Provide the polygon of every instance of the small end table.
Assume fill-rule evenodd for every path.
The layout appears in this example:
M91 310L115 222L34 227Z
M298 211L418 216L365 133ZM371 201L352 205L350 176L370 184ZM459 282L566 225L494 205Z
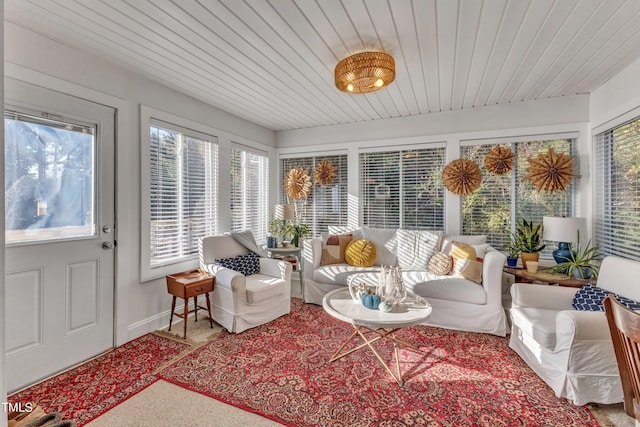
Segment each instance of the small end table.
M172 321L174 314L184 320L184 337L186 340L187 334L187 319L189 313L194 312L196 323L198 308L203 310L206 308L198 305L198 296L204 294L206 299L207 309L211 328L213 328L213 321L211 313L211 305L208 293L214 290L215 276L198 270L193 270L166 276L167 288L168 293L173 296L172 300L170 320L168 331L171 331ZM176 298L180 298L184 299L184 309L183 313L179 313L175 312ZM194 310L188 310L188 301L192 296L194 300Z
M300 285L301 292L303 293L303 268L301 260L301 253L302 247L291 246L273 248L263 247L269 253L269 258L276 259L281 259L286 261L282 256L290 255L294 257L296 261L293 265L293 272L297 271L299 273Z

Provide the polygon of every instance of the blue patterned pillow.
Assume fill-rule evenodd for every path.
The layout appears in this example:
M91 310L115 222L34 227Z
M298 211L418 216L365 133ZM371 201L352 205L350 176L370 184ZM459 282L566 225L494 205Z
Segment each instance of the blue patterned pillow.
M615 299L627 308L634 310L640 310L640 303L625 297L613 293L604 289L589 284L584 286L575 294L572 305L576 310L591 311L604 311L604 304L603 302L607 295L612 294Z
M246 276L260 272L260 265L259 256L254 253L249 253L244 255L240 255L232 258L217 258L214 262L220 266L234 270Z
M252 252L247 254L236 257L236 266L235 270L241 273L245 276L258 273L260 270L260 263L259 256Z
M236 270L236 258L238 257L234 257L230 258L217 258L213 261L217 264L223 267L228 268L234 270Z

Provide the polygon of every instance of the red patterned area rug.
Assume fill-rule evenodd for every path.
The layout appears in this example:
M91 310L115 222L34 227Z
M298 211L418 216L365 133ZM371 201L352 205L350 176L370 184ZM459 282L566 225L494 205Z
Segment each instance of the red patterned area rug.
M43 408L46 413L57 412L62 415L62 419L75 421L79 426L86 423L141 391L159 379L154 372L186 349L192 347L188 344L154 334L147 334L112 350L70 370L9 396L9 401L13 403L35 402Z
M353 330L350 325L332 318L319 306L306 304L294 297L290 315L237 335L225 333L219 338L187 354L157 373L162 379L285 424L299 426L389 426L412 425L447 426L599 426L587 407L576 407L557 397L508 346L507 339L490 335L470 333L420 326L399 331L398 336L412 343L418 344L424 355L401 349L401 367L406 383L400 387L369 350L361 350L331 363L329 359ZM384 358L391 360L393 346L376 343Z

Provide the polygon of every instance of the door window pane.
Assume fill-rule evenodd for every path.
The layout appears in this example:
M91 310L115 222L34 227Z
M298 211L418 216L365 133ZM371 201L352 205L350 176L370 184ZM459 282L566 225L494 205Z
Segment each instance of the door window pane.
M5 114L5 201L6 243L12 243L93 236L96 232L94 194L95 182L94 157L96 128L65 121L45 119L7 110Z

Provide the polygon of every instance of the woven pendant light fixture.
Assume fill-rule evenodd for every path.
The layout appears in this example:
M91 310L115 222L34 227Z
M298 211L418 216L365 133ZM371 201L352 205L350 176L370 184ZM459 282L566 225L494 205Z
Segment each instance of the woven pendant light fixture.
M375 91L390 84L395 78L395 63L393 59L389 54L382 52L361 52L348 57L339 62L335 69L335 83L337 88L344 92L351 93L366 93Z

